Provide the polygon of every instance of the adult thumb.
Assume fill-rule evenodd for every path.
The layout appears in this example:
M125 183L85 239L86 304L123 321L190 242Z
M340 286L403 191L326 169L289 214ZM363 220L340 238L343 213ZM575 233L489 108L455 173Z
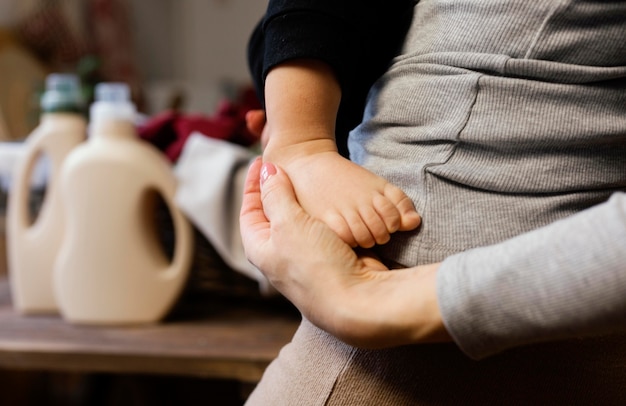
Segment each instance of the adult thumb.
M261 190L261 197L264 211L266 216L270 223L285 220L293 219L296 212L302 210L297 201L293 187L290 180L285 172L278 167L271 163L265 162L262 167L260 176Z

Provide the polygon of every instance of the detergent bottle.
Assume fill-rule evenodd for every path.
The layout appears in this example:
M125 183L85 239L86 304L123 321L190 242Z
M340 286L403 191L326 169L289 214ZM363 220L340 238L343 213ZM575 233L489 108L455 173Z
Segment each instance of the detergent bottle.
M128 85L121 83L101 83L96 88L96 101L91 105L88 141L74 150L66 159L61 176L61 187L66 216L66 231L54 271L54 286L61 314L67 321L80 324L140 324L157 322L165 316L178 298L186 281L190 269L193 237L190 224L174 202L176 179L170 164L158 150L138 137L134 123L136 109L130 98ZM175 236L175 246L171 261L159 241L159 231L154 222L155 201L160 195L171 215Z
M85 140L87 123L83 113L83 102L78 77L70 74L51 74L46 79L46 88L40 101L42 113L39 125L24 141L23 154L17 163L9 191L7 214L7 257L10 283L14 306L20 313L28 314L37 313L57 313L58 308L53 291L53 267L64 232L64 213L59 193L58 180L63 162L70 151ZM47 177L44 199L36 219L31 223L29 204L29 199L31 192L31 181L37 163L47 162Z

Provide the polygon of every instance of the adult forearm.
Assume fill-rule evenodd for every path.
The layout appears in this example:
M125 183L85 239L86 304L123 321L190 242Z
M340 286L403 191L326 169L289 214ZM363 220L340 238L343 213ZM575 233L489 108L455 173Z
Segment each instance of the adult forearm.
M440 266L438 278L438 297L445 324L458 345L472 358L481 358L509 348L536 342L610 333L615 330L626 331L626 268L624 264L626 257L626 194L618 193L608 202L542 228L494 246L467 251L448 258Z

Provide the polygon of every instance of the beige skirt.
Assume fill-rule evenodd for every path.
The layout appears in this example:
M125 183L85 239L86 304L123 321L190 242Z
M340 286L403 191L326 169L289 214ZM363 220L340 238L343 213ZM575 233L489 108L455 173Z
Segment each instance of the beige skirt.
M247 401L247 406L346 405L553 405L626 405L626 336L619 336L549 343L519 348L479 361L471 360L453 344L419 345L374 351L357 349L343 343L304 320L292 341L269 366L260 382Z

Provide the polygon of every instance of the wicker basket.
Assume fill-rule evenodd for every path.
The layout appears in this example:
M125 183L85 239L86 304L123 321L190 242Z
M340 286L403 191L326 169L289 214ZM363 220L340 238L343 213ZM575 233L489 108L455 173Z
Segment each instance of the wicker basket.
M208 294L227 296L257 298L261 298L258 282L232 269L227 265L204 235L195 227L193 227L194 245L190 275L185 291L185 295ZM167 254L172 257L174 248L174 232L172 220L165 205L162 201L157 204L156 221L161 241Z

